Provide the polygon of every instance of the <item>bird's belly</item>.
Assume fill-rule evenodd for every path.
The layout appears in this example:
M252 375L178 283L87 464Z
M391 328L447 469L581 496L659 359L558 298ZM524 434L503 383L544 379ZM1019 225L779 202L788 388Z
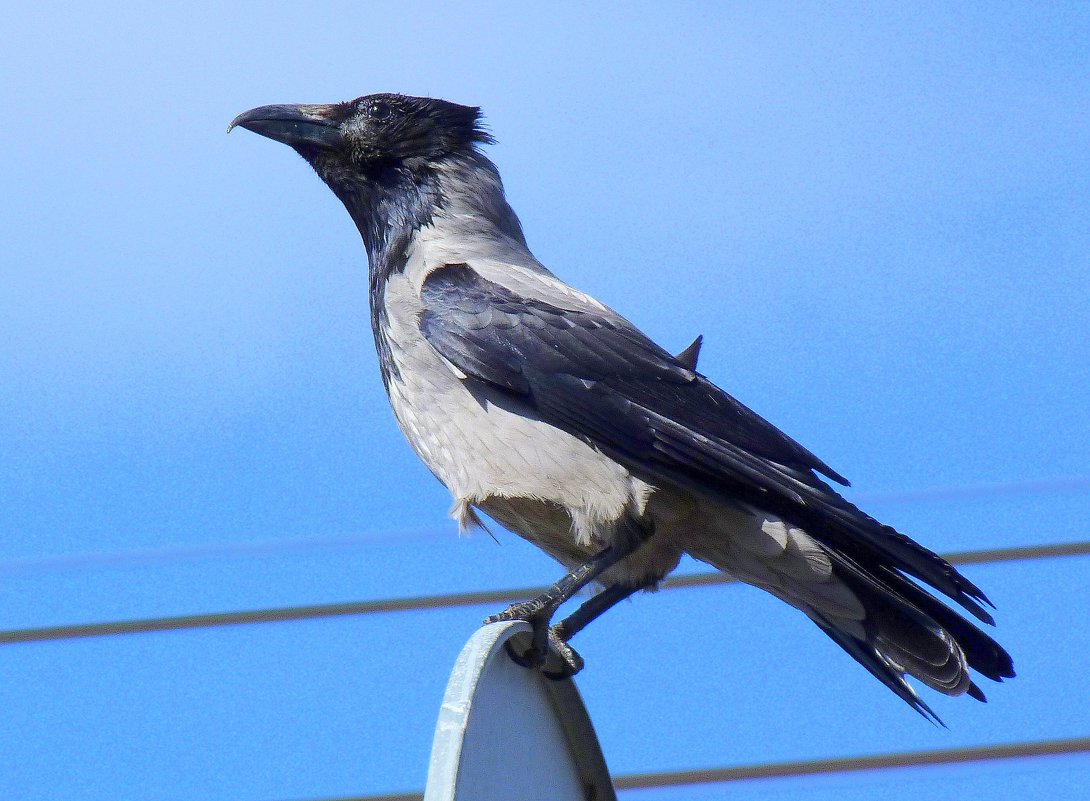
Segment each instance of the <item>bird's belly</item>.
M632 499L633 479L626 469L577 438L534 417L529 409L518 409L501 397L490 397L487 390L473 391L425 344L394 356L398 368L389 385L390 402L403 434L430 470L448 487L455 499L481 506L490 495L508 498L534 498L549 502L572 512L577 529L583 521L590 525L615 521L627 510Z

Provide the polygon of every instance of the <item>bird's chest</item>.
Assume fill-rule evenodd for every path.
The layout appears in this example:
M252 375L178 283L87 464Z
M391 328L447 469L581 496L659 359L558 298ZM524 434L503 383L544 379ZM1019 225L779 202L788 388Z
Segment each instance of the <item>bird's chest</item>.
M427 467L451 490L465 486L470 468L480 469L482 453L486 450L491 428L486 411L473 406L459 380L428 345L419 332L403 331L394 323L385 331L388 363L383 365L387 373L387 390L392 410L400 428L407 440Z

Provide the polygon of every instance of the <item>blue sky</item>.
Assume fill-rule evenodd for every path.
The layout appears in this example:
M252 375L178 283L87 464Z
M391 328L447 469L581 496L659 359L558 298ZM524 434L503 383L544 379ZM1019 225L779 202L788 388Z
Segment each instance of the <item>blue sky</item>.
M337 200L288 148L225 126L239 111L268 102L333 102L380 90L425 94L482 106L498 144L490 148L536 255L557 273L618 309L671 349L705 334L701 370L852 479L851 498L938 551L1085 539L1090 504L1090 380L1090 8L1081 4L641 4L607 11L562 4L549 11L480 4L322 4L315 8L186 3L159 8L50 5L9 11L0 40L3 85L0 217L0 629L529 585L556 578L555 566L510 535L459 540L444 516L450 500L401 440L382 393L367 323L365 262L356 231ZM0 750L0 794L10 798L313 799L419 789L445 675L461 644L489 609L477 608L0 647L0 729L15 733ZM674 591L629 602L579 637L589 667L579 680L615 773L1090 735L1081 682L1089 650L1086 557L969 569L998 605L999 637L1014 654L1020 679L988 688L990 705L934 699L950 731L928 727L791 610L745 587ZM836 779L806 786L814 797L863 798L883 787L906 798L950 777L997 798L1055 797L1090 776L1090 761L1069 758ZM937 497L903 492L1028 483L1047 487ZM718 788L701 798L790 791L784 785Z

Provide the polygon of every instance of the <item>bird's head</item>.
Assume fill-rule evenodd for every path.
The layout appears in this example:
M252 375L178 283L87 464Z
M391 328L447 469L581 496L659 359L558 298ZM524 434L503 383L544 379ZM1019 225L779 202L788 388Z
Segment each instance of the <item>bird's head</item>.
M291 146L327 180L337 174L374 175L393 168L423 169L448 157L472 152L476 144L490 142L491 138L481 127L479 109L442 100L391 94L372 94L344 103L328 104L268 105L246 111L232 121L228 130L238 126Z
M267 105L246 111L234 119L227 130L239 126L292 147L304 158L343 203L362 235L373 268L381 273L402 267L409 237L433 220L437 210L447 205L461 209L461 218L491 221L499 232L524 245L520 224L503 196L502 184L494 166L475 147L493 140L481 126L479 109L442 100L391 94L375 94L338 104Z

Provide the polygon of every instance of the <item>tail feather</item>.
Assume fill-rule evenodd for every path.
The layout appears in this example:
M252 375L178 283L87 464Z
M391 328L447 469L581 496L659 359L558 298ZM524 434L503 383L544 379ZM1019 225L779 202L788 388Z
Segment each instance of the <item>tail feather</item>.
M876 649L820 615L815 615L811 618L829 637L880 681L922 716L937 724L945 727L944 723L928 704L921 699L912 687L904 678L903 673Z
M991 680L998 682L1015 676L1012 658L1007 651L985 632L896 571L883 567L878 573L877 579L926 615L948 632L959 645L967 660L969 666Z
M857 596L867 613L862 622L866 645L880 655L890 667L911 675L936 691L949 695L960 695L967 691L970 683L969 668L965 654L955 636L910 600L885 585L872 573L841 554L830 552L836 574Z
M990 637L970 622L894 569L884 565L864 567L845 555L829 550L836 576L858 597L866 612L861 631L859 621L838 621L834 616L807 610L814 622L841 647L920 714L940 724L941 720L916 694L904 677L909 674L937 692L953 696L965 694L981 702L987 701L985 695L971 679L970 668L995 681L1015 676L1010 655Z
M801 610L844 650L918 713L941 724L936 714L917 695L906 675L947 696L967 695L981 702L987 699L973 680L972 671L997 682L1015 675L1011 656L962 612L948 605L912 579L913 575L949 595L966 610L987 621L992 620L976 601L987 603L986 598L946 560L899 535L900 548L913 552L930 571L914 570L901 556L894 558L859 542L828 537L838 522L804 530L755 508L749 525L723 510L724 528L704 536L690 536L685 548L690 554L767 591Z

